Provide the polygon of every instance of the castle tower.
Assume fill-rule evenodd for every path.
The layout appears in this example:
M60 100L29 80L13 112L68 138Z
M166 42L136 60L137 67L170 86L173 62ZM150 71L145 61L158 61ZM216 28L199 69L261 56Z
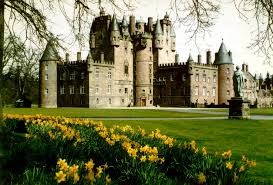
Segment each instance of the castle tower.
M114 14L112 19L111 28L111 34L110 39L112 47L113 46L119 46L120 42L119 43L120 37L120 31L118 23L116 17L116 15Z
M47 44L46 48L41 59L40 58L39 71L39 107L46 108L56 108L57 106L57 64L60 59L56 50L51 40Z
M170 35L171 39L171 49L173 52L176 51L176 36L175 32L173 28L173 26L171 26L171 31Z
M135 49L136 53L135 58L135 67L136 65L135 72L135 105L138 106L152 106L153 104L153 62L152 41L152 35L148 33L144 33L146 34L137 35L137 38L135 38Z
M229 100L234 96L233 87L233 78L234 68L232 60L232 55L230 51L228 52L225 45L222 40L222 42L221 45L217 53L215 53L215 58L214 65L217 65L218 67L218 104L228 104L228 100Z

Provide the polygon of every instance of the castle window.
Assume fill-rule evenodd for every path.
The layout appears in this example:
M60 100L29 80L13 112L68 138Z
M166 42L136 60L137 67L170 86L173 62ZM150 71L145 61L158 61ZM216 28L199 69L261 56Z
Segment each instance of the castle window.
M109 104L112 104L111 98L108 99Z
M168 55L169 53L167 49L166 53L168 57Z
M195 95L198 96L199 94L199 87L197 85L195 88Z
M208 77L207 80L208 83L210 83L210 77Z
M108 79L110 80L112 78L112 74L111 71L108 71Z
M69 92L70 94L74 94L74 85L70 85L69 88Z
M97 98L96 101L97 104L99 104L99 98Z
M122 92L122 90L120 88L119 91L120 95Z
M166 44L168 47L168 44L169 40L167 38L166 40ZM168 33L168 32L167 31L167 33Z
M161 77L159 77L158 81L161 82Z
M203 93L202 91L203 96L206 96L206 87L203 87Z
M152 79L150 77L150 85L152 83Z
M170 81L173 81L173 76L174 75L170 74Z
M152 61L152 56L150 56L150 61Z
M96 85L95 92L97 95L99 92L99 85Z
M107 93L110 94L111 94L111 85L108 85L108 89Z
M195 81L197 81L198 83L199 79L199 74L196 74L195 77Z
M208 90L207 92L207 96L210 96L210 92Z
M229 84L230 83L230 79L228 77L226 83Z
M228 89L227 91L227 95L230 95L230 91Z
M150 52L152 52L152 47L149 48Z
M80 85L80 94L85 94L85 89L84 85Z
M48 74L45 75L45 80L48 80Z
M125 52L128 53L128 50L126 46L125 48Z
M70 80L74 80L75 78L75 72L74 70L71 74L70 72Z
M63 84L60 88L60 94L65 94L65 88Z
M216 75L214 75L213 78L213 82L216 82Z
M128 88L125 88L125 94L128 94Z
M182 74L182 81L186 81L186 74Z
M227 74L231 73L230 72L230 68L227 68Z
M149 64L149 73L152 74L152 64Z
M163 81L166 81L166 79L167 78L163 77ZM161 81L161 80L160 79L160 81Z
M45 89L45 93L46 95L50 92L49 91L48 89Z
M48 64L45 65L45 70L48 70Z
M95 74L95 78L98 79L99 79L99 71L100 70L96 69Z
M152 90L150 88L150 94L152 94Z
M145 93L145 89L143 89L142 92Z
M64 71L62 74L61 72L60 79L61 80L65 80L66 73Z
M84 79L85 75L85 73L83 72L81 72L81 79Z
M128 73L128 64L125 64L124 69L124 73L127 77Z
M203 74L203 82L206 82L206 74Z
M216 95L216 89L217 88L213 87L212 92L212 96L215 97Z
M124 99L123 98L121 102L124 103Z

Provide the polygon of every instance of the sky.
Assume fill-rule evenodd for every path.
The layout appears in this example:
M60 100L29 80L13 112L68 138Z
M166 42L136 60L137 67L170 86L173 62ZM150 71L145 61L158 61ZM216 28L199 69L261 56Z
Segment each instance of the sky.
M212 60L214 60L214 53L217 52L223 39L227 49L232 51L234 67L239 64L240 68L243 63L249 64L249 70L253 75L262 73L264 78L267 72L273 75L273 62L272 60L271 65L265 64L263 58L258 56L254 51L248 48L250 44L254 29L253 26L255 20L250 20L246 22L239 18L238 13L233 4L225 0L221 7L220 14L215 21L215 25L211 28L211 32L204 37L199 37L196 42L194 40L189 40L190 34L186 33L186 27L181 25L175 24L176 40L177 53L180 55L180 62L186 62L190 52L195 61L197 59L197 55L202 54L202 62L204 62L205 64L206 52L209 48L212 52ZM129 17L131 14L135 15L136 19L141 19L148 20L148 17L153 17L155 22L158 16L161 20L167 12L170 12L169 5L169 1L163 0L150 0L138 2L136 9L133 11L121 13L117 13L118 18L122 19L123 14ZM55 29L56 34L61 35L72 34L70 33L65 33L65 21L60 17L55 15L54 20L54 24L50 25ZM68 46L68 48L71 53L71 59L76 60L76 52L80 50L76 44L72 46ZM106 13L112 15L114 11L113 9L105 7ZM82 49L83 53L82 55L84 58L88 51L88 47ZM170 15L171 20L176 19Z

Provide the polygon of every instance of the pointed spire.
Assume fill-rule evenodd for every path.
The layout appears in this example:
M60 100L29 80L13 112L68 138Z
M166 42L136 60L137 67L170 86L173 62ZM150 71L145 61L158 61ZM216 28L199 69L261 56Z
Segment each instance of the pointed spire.
M53 43L52 39L50 40L49 40L47 44L41 59L41 61L59 61L60 59L60 58L56 49Z
M128 22L127 24L126 16L124 14L122 21L122 25L121 23L122 27L128 27Z
M170 36L172 37L176 37L176 36L173 26L171 26L170 31L171 31Z
M158 17L155 29L155 34L163 34L162 29L159 18Z
M222 42L218 51L218 54L223 53L227 53L227 50L225 45L223 41L223 37L222 39Z
M215 60L214 64L233 64L232 61L231 52L229 53L231 54L229 54L223 41L223 40L222 38L222 42L218 51L218 53L216 53Z
M189 58L188 56L187 62L193 62L193 59L190 52L189 54Z
M118 23L116 18L116 14L114 14L112 20L111 32L112 31L119 31L119 28Z

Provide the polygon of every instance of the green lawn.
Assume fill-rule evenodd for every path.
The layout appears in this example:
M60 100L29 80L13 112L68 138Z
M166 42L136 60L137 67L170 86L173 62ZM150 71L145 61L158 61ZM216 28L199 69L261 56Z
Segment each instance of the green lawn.
M241 158L242 154L247 154L249 158L257 161L257 167L250 170L250 175L263 180L268 179L273 180L273 121L255 120L187 120L155 121L151 120L147 121L118 121L108 120L103 122L108 126L115 124L123 125L127 124L135 126L139 126L148 130L160 129L162 133L180 139L196 140L201 146L206 146L209 152L222 152L231 149L233 153L233 157L237 159Z
M251 113L251 114L260 115L273 115L273 108L252 108L250 109ZM230 110L227 108L209 108L205 109L197 109L195 110L201 111L216 112L227 112Z
M5 113L12 114L29 114L27 115L39 114L57 116L71 117L80 118L107 118L111 117L116 118L149 118L147 117L153 118L157 117L168 118L191 117L205 117L218 116L216 115L211 115L196 113L181 112L165 111L161 110L141 109L100 109L78 108L4 108L3 112Z

